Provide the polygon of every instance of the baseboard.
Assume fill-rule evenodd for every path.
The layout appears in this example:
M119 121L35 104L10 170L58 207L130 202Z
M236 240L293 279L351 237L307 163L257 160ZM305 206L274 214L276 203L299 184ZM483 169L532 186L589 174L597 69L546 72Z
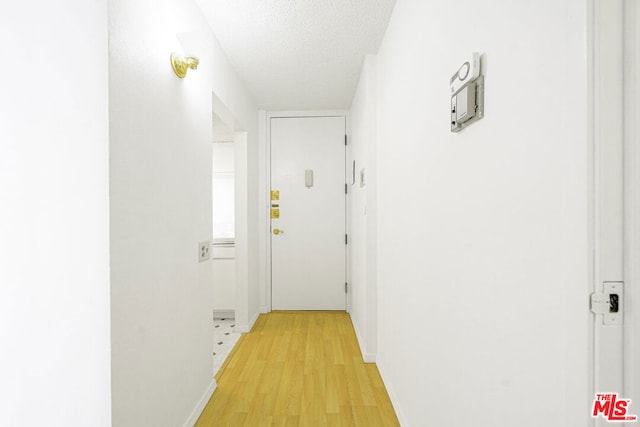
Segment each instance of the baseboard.
M259 313L264 314L269 313L269 310L265 307L260 307L259 309Z
M351 322L353 326L363 359L364 363L376 363L376 353L368 353L364 344L364 341L356 323L350 313Z
M242 325L234 327L234 332L241 333L249 333L257 320L258 316L261 314L258 310L252 318L247 326L242 326Z
M364 354L363 355L363 359L365 363L376 363L376 354L374 353L366 353Z
M350 313L349 315L350 319L356 335L356 337L360 348L361 354L362 355L364 360L364 355L366 351L362 337L357 324L354 320Z
M379 372L388 394L397 417L399 422L400 426L405 427L409 427L406 417L403 412L399 403L397 395L394 388L388 379L387 371L383 362L379 360L376 363Z
M223 319L221 318L228 319L235 319L235 310L229 309L223 309L217 310L219 309L214 309L213 312L214 319Z
M255 313L253 317L249 323L248 327L248 331L246 332L250 332L258 318L261 313L259 311Z
M184 422L184 427L194 427L197 421L210 399L217 387L216 380L212 378L204 393L189 417L185 423Z

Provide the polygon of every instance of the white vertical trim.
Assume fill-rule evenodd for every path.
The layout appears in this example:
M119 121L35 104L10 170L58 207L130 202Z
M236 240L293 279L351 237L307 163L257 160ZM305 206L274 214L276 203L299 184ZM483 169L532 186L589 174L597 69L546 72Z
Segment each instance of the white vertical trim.
M624 5L624 46L625 63L624 70L624 98L625 122L624 130L625 150L625 304L625 379L625 397L633 400L632 414L640 414L640 340L637 336L640 332L640 266L638 261L640 257L640 119L640 80L637 75L640 71L640 29L640 7L635 0L625 0Z
M353 293L352 289L353 285L352 242L353 231L351 218L352 204L352 199L354 188L352 185L352 180L353 168L352 164L353 160L352 146L349 142L352 136L351 128L347 113L345 113L345 133L347 140L345 147L344 181L347 185L347 192L345 195L345 233L349 236L345 251L345 280L348 284L348 291L345 295L345 311L350 314L353 303Z
M625 141L626 128L625 109L625 93L624 32L626 0L589 0L590 11L588 32L589 110L589 146L591 151L590 174L590 233L589 237L591 254L590 289L601 293L604 281L628 280L629 247L628 243L628 202L629 160L625 156L628 145ZM591 315L590 354L590 399L593 400L593 393L607 391L625 393L628 376L628 324L622 328L602 327L602 315ZM604 425L606 421L599 419L590 421L589 425Z
M265 281L264 285L265 303L268 312L272 311L272 275L271 268L272 264L271 259L271 226L270 215L266 213L265 228L266 232L265 253L265 269L264 273ZM270 198L271 182L271 115L266 111L265 124L265 152L263 160L265 161L265 179L266 187L264 190L268 195L266 198L266 202L262 209L270 213L270 206L271 202Z
M258 199L258 266L259 312L264 313L270 311L271 305L271 301L270 292L266 292L270 287L270 223L269 212L270 196L269 192L270 188L270 165L268 140L267 136L269 132L267 114L265 110L259 110L258 115Z
M588 163L588 267L588 293L595 292L596 262L595 249L597 245L596 220L596 211L595 207L596 195L595 140L596 131L595 108L596 52L596 21L595 17L596 13L595 0L587 0L587 7L587 81L587 129ZM594 324L590 315L588 325L588 340L586 348L588 357L588 389L587 396L584 397L587 402L594 397L595 389L595 331ZM595 425L595 420L589 416L587 426L591 427Z
M194 427L197 421L204 410L207 404L211 398L217 387L216 380L212 378L210 382L204 392L201 398L192 412L189 417L183 425L185 427Z

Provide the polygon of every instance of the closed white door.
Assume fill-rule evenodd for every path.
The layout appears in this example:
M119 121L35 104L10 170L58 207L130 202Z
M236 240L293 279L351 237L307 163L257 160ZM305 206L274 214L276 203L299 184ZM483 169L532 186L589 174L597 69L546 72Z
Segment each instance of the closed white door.
M346 254L345 213L345 117L316 117L272 118L270 122L271 138L271 218L272 308L276 310L346 310L345 287Z

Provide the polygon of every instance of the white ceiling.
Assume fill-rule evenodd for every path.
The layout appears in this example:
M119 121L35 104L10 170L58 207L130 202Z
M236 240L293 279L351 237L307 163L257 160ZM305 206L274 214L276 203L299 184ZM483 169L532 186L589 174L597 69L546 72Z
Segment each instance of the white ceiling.
M365 54L377 52L396 0L196 0L210 24L226 55L238 74L254 97L259 107L268 110L302 110L345 109L349 108L358 80L363 60Z

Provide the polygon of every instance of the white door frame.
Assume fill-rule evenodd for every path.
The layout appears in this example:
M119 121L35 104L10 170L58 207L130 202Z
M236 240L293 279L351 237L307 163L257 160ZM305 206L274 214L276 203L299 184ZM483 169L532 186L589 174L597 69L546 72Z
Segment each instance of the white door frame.
M625 397L632 399L633 414L640 416L640 339L638 335L640 331L640 80L637 75L640 71L640 4L635 0L624 0L624 24L625 28L624 41L625 56L624 73L624 93L625 125L624 129L625 161L625 273L626 292L625 322L628 326L625 331L625 369L628 380L625 386Z
M590 318L588 350L590 367L588 375L589 393L587 397L590 409L596 392L618 391L633 401L629 412L640 416L640 340L637 336L640 331L640 255L640 141L640 82L637 77L640 70L640 28L640 4L635 0L588 0L589 15L587 29L588 85L588 144L590 156L589 178L590 182L589 207L590 224L589 229L590 277L588 292L594 292L602 279L597 254L600 243L600 207L603 197L599 173L601 142L601 126L611 126L612 121L619 120L621 133L618 137L623 140L624 220L623 248L624 312L624 343L623 358L624 380L623 390L596 390L595 363L596 340L593 318ZM616 13L621 33L603 37L599 27L601 13ZM619 116L612 118L610 105L602 104L603 91L619 89L622 82L622 93L619 108ZM612 72L611 63L601 59L601 50L607 52L611 49L618 50L623 49L623 59L615 65L618 69ZM590 417L589 425L594 426L597 422Z
M269 214L270 204L269 194L271 187L271 137L270 123L272 118L319 117L336 116L345 118L347 136L350 134L350 127L348 111L344 110L316 110L314 111L271 111L263 112L259 121L263 122L260 127L264 132L263 147L260 151L261 172L259 182L260 193L259 197L260 211L259 219L260 223L259 229L260 237L260 252L259 257L262 268L260 283L264 286L261 293L264 300L260 304L262 312L270 312L272 308L271 251L270 238L271 227ZM347 262L347 278L351 277ZM349 310L349 298L347 298L347 313ZM347 259L349 253L347 248Z

